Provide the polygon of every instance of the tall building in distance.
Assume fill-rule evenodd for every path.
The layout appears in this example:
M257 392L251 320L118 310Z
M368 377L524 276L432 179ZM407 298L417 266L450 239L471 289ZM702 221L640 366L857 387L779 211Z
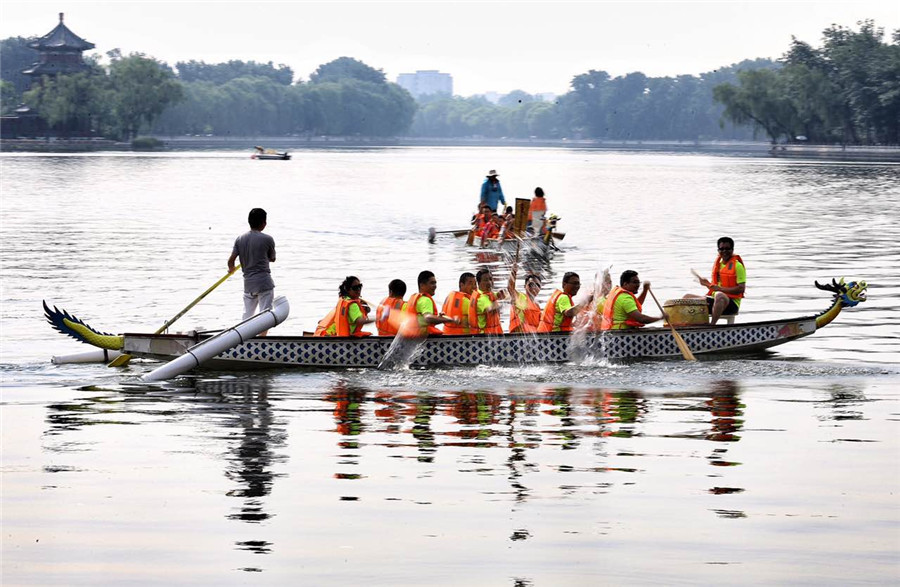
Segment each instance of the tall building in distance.
M431 94L445 94L449 96L453 96L453 88L452 75L445 73L441 73L436 70L418 70L414 73L402 73L398 75L396 83L405 89L415 98Z

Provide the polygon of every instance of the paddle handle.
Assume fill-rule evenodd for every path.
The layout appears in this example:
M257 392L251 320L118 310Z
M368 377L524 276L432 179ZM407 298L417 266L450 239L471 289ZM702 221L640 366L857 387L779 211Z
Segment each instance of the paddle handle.
M647 289L657 306L663 315L665 315L665 312L660 304L657 299L651 288L648 287Z
M682 354L685 360L692 361L697 361L687 344L671 323L668 324L668 325L672 333L673 338L675 339L676 345ZM663 319L665 320L665 312L652 290L653 289L647 288L657 306L663 315Z
M235 272L242 266L237 264L234 271L226 274L189 304L177 314L156 331L155 334L163 333L166 330L175 322L188 312L192 308L231 276Z

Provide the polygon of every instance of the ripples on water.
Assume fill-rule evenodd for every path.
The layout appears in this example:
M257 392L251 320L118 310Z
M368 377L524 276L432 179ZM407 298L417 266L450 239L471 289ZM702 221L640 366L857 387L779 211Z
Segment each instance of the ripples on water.
M13 583L239 583L257 573L267 583L338 583L521 585L672 583L890 583L897 579L898 398L899 166L543 149L374 149L300 151L291 162L252 162L243 154L2 156L2 289L3 581ZM498 168L506 195L524 197L540 184L567 235L551 263L521 259L545 276L544 299L568 269L581 272L583 283L603 267L636 268L664 300L695 289L689 268L707 273L719 234L733 235L748 266L749 284L742 320L816 314L830 303L811 283L843 276L868 280L870 299L813 336L778 348L763 359L609 365L599 360L570 365L388 371L199 373L156 387L137 382L153 364L135 361L122 371L95 365L49 365L48 357L83 350L42 322L40 299L62 306L103 331L153 330L224 274L227 256L251 206L267 207L279 251L274 273L278 291L290 297L293 314L282 328L287 334L308 330L329 308L338 284L350 272L367 284L363 296L377 302L395 276L411 285L421 268L436 271L441 300L462 272L489 265L504 280L510 258L468 249L447 236L428 246L426 230L463 227L486 168ZM228 281L187 316L179 328L222 327L240 318L240 280Z
M73 583L93 576L91 568L101 568L112 583L132 578L153 582L176 576L212 582L237 582L234 572L263 572L269 583L296 576L321 585L365 578L379 583L504 584L671 582L689 576L700 582L757 583L804 577L806 582L852 582L861 568L872 582L889 581L896 571L896 524L890 524L896 459L897 394L864 378L718 380L628 388L551 384L502 384L503 373L495 369L466 389L440 388L433 377L419 371L372 378L366 372L192 377L153 387L124 383L39 393L40 409L28 406L27 392L7 394L3 417L40 438L37 447L20 439L5 448L5 493L18 501L5 509L7 543L17 546L14 560L63 560ZM53 576L53 565L11 566L7 576L44 583ZM91 567L80 564L90 551Z

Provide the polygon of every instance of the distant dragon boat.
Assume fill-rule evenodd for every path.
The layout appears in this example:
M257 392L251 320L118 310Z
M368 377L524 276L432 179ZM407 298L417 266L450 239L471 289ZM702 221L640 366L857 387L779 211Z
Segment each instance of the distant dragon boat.
M585 333L576 337L567 333L432 336L415 342L416 349L407 363L414 367L466 366L488 364L523 364L566 363L586 354L611 360L669 359L682 357L671 331L665 327ZM214 369L233 369L293 367L320 369L363 367L375 368L383 364L395 339L391 337L325 337L276 335L244 339L231 347L197 362ZM745 323L680 327L678 331L696 356L702 358L755 354L770 348L808 336L832 322L844 308L852 307L866 300L866 282L846 282L842 279L825 285L815 284L817 288L834 293L831 307L815 316ZM63 310L50 307L44 302L45 316L55 329L78 340L108 351L117 351L141 358L169 361L186 354L195 354L198 346L215 337L216 333L165 334L131 333L115 335L99 332Z

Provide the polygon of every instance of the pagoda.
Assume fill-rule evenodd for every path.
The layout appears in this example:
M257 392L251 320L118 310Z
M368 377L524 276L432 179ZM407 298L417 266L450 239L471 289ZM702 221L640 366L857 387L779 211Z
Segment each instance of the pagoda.
M40 54L38 62L21 73L29 75L34 79L39 79L45 75L52 76L76 73L89 69L82 56L83 51L93 49L95 45L81 38L75 34L63 24L64 13L59 13L59 23L53 30L27 45L31 48L37 50Z

